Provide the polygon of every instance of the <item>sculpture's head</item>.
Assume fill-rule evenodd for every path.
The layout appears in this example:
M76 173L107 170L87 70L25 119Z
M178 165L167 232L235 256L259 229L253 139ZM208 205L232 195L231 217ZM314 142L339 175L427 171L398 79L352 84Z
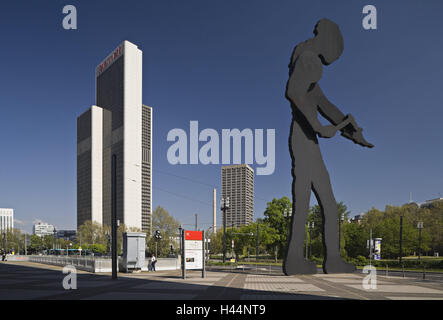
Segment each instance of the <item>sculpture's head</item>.
M313 39L321 60L323 64L328 65L338 59L341 55L344 49L344 43L342 35L338 25L330 20L324 18L317 22L314 30L315 38Z

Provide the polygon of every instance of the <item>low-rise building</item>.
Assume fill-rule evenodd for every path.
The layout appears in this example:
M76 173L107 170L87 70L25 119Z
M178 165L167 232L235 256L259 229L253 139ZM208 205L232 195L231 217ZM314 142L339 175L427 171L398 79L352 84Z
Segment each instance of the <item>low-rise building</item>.
M33 234L38 236L43 237L46 235L49 235L54 236L54 230L55 230L54 226L46 223L40 222L36 224L34 224L33 229Z
M57 229L56 234L57 239L62 239L66 240L75 241L76 239L76 234L77 234L76 230L58 230Z
M0 208L0 230L1 232L9 230L12 230L14 227L14 210L10 208Z
M443 201L443 198L439 197L441 198L438 198L427 200L423 203L419 204L420 207L428 208L431 207L437 202Z
M351 223L355 223L360 224L362 220L363 216L363 214L358 214L360 215L355 215L354 218L351 219Z

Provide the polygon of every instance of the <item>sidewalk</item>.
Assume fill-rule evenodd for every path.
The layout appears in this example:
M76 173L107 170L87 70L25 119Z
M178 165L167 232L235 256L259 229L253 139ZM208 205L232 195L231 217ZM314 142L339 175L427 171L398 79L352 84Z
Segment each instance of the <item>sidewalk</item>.
M118 280L112 280L109 273L95 274L79 271L77 275L77 290L63 290L62 281L66 275L62 273L62 267L44 265L26 262L7 262L0 264L0 299L126 299L137 300L141 299L156 300L297 300L349 299L368 300L436 299L443 300L443 287L441 283L407 278L377 276L377 289L365 290L362 285L363 278L367 276L359 273L327 275L323 274L296 276L288 277L276 274L264 274L260 275L240 272L208 271L205 278L201 278L201 271L188 271L186 280L182 280L180 271L147 272L128 274L118 273Z

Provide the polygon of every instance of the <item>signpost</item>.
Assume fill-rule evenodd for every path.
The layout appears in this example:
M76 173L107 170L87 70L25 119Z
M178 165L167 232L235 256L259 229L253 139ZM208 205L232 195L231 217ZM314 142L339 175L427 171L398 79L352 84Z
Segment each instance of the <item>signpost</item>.
M182 275L183 279L186 279L186 270L202 270L202 278L205 278L205 246L204 231L198 231L182 230Z

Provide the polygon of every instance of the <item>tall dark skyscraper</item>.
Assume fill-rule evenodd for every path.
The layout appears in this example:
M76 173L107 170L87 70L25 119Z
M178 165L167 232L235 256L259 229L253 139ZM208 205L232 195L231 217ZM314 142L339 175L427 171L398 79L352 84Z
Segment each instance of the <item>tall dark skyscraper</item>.
M96 105L79 117L77 121L78 177L78 227L87 220L92 220L109 225L111 220L111 155L117 155L117 218L128 227L133 227L146 231L151 231L152 197L152 108L142 105L142 51L134 44L124 40L96 69ZM103 110L102 117L89 117L88 112ZM89 137L91 141L91 152L85 152L89 145L84 140ZM101 145L97 143L93 144L92 141L101 141Z

